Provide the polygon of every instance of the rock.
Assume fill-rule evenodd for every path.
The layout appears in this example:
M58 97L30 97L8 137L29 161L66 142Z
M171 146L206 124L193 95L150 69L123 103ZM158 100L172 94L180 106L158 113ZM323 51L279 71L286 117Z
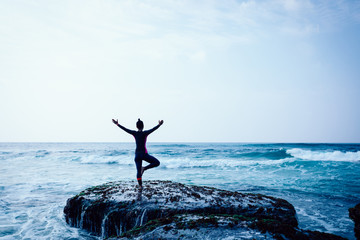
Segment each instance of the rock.
M161 239L200 239L207 238L220 239L228 237L247 239L274 239L344 239L335 235L298 229L298 224L294 207L285 200L258 194L249 194L222 190L209 187L194 186L168 181L146 181L144 189L140 192L136 182L113 182L87 189L83 191L75 197L68 199L67 204L64 210L66 222L72 226L84 229L104 238L114 237L118 238Z
M360 240L360 203L353 208L350 208L349 211L349 217L353 220L355 224L354 231L355 231L355 235L356 239Z

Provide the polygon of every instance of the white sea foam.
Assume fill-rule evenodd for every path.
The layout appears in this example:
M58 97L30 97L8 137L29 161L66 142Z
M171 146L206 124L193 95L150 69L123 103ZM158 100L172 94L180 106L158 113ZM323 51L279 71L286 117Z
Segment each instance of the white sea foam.
M286 152L296 158L307 160L320 161L334 161L353 162L360 162L360 151L354 152L329 151L315 151L307 150L296 148L292 149L288 149Z

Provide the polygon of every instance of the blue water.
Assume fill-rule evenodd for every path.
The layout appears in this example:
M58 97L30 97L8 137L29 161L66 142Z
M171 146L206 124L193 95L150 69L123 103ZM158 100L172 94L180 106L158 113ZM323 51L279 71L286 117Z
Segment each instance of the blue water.
M211 186L229 190L267 194L285 199L294 205L301 228L332 233L354 240L353 223L348 217L348 208L360 203L360 144L247 144L225 143L190 143L172 144L148 143L149 153L158 158L161 163L160 167L144 172L144 180L151 179L170 180L190 184ZM110 181L123 180L135 180L136 171L133 160L134 143L0 143L0 239L97 239L85 232L68 226L64 221L63 210L66 200L85 188Z

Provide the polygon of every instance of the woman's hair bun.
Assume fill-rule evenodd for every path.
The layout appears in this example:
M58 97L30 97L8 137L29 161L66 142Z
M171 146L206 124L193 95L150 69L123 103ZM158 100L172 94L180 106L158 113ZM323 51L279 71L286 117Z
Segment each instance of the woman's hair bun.
M139 117L138 120L136 124L137 128L142 129L144 128L144 124L143 123L140 119Z

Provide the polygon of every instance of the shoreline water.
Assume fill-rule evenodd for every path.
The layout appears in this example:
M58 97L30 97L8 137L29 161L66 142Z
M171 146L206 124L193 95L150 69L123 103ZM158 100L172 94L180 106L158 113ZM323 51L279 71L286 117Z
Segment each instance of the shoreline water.
M300 144L262 143L148 143L148 151L161 161L160 167L146 172L144 178L148 180L158 179L175 181L183 183L216 187L221 189L264 194L285 199L295 206L301 228L331 233L353 239L353 223L348 217L347 208L352 207L360 202L359 189L360 144L310 143ZM7 239L22 239L27 237L41 239L62 236L66 239L74 238L89 239L87 233L68 227L64 221L62 211L67 199L88 187L118 180L133 180L136 172L133 161L134 143L0 143L0 200L0 237Z

